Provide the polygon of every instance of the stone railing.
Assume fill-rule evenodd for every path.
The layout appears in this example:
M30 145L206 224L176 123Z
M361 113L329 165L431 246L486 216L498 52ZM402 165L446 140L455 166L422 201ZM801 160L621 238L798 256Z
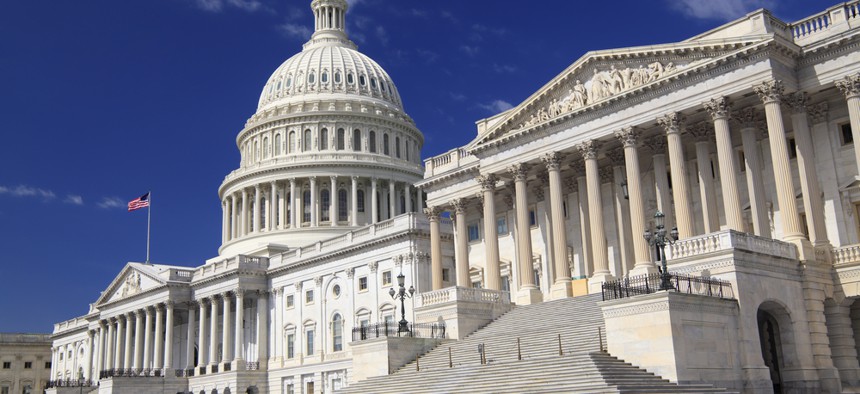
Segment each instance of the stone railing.
M41 334L19 333L0 333L0 343L15 343L19 344L28 343L50 343L51 341L50 334Z
M54 323L54 328L53 333L57 333L73 329L84 327L88 327L89 323L86 319L79 317L55 324Z
M250 256L242 255L238 255L226 259L207 264L197 268L194 272L194 280L199 280L211 276L220 274L232 270L240 268L266 270L269 265L269 259L265 257Z
M834 266L847 265L855 264L860 263L860 244L855 244L841 247L833 249L833 254L832 254Z
M170 269L168 275L168 280L174 281L191 282L193 275L193 270L189 269L190 270L174 269Z
M835 30L833 33L846 30L852 26L860 16L860 1L856 0L832 7L824 11L795 22L788 25L787 27L795 41L801 43L823 38L824 34L830 30ZM847 23L849 26L843 29L834 29L835 26Z
M797 251L795 246L789 243L730 230L725 230L717 232L680 240L666 248L666 258L670 260L706 255L711 253L737 249L789 259L797 259Z
M425 159L425 178L445 172L458 167L462 164L469 163L477 161L477 158L468 153L464 148L457 148L444 153L437 156Z
M505 305L510 304L510 297L509 292L485 289L468 288L458 287L455 286L433 291L421 293L416 296L415 307L429 306L439 304L457 301L463 301L487 303L493 303Z
M253 173L259 169L268 167L295 164L318 163L327 161L331 162L356 161L396 167L420 173L422 169L421 165L403 159L399 159L385 155L381 153L370 153L343 151L334 151L330 152L307 152L284 154L254 162L243 162L241 167L231 172L225 179L225 183L249 173Z

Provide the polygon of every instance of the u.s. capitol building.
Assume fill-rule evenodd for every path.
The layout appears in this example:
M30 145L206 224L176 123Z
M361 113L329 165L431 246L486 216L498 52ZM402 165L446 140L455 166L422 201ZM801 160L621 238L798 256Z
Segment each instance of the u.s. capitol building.
M50 391L85 390L158 393L481 392L624 392L623 372L644 383L646 371L671 381L655 380L653 390L705 391L831 393L860 389L857 334L860 330L860 231L860 3L842 3L790 24L763 9L682 42L588 52L514 108L477 122L477 135L469 144L421 161L423 135L406 112L392 78L374 61L360 52L345 34L346 0L313 0L315 32L302 51L280 65L264 85L257 110L236 137L242 161L219 187L223 215L220 253L197 268L129 262L82 316L54 325ZM404 307L390 295L411 286L416 290ZM536 321L529 314L542 308L563 321ZM662 257L668 262L667 286L657 267ZM594 366L593 382L576 374ZM664 252L651 244L668 236ZM503 386L482 382L486 373ZM410 331L398 324L405 315Z

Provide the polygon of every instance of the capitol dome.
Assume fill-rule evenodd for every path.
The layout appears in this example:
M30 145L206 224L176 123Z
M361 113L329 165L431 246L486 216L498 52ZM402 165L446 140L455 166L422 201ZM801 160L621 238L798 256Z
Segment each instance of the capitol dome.
M222 256L241 254L264 256L310 245L405 213L421 211L424 197L413 185L424 177L420 151L425 138L404 110L397 88L388 73L373 60L360 52L345 32L345 17L348 6L346 0L312 0L311 5L315 21L315 32L300 52L284 61L267 80L261 93L255 114L249 118L235 140L241 155L240 166L226 177L219 190L223 211Z

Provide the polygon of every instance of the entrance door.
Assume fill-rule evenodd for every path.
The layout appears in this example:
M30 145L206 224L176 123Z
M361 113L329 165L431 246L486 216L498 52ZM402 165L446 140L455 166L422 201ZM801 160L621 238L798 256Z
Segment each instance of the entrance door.
M759 309L757 316L762 355L765 365L770 369L770 377L773 384L773 390L775 394L782 393L781 368L783 364L781 356L781 344L779 334L779 327L774 317L769 313Z

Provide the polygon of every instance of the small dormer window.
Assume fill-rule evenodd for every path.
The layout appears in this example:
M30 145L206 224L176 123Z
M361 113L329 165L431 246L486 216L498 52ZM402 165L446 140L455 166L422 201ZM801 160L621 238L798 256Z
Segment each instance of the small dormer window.
M282 82L278 81L277 86L277 90L280 90L281 88L281 83Z
M359 78L359 83L361 86L365 86L366 84L366 79L364 75L361 75Z
M314 73L310 73L308 76L308 82L309 84L313 84L315 81L315 75Z
M287 88L290 88L292 84L292 78L291 76L287 78L286 85ZM280 84L279 87L278 89L280 89Z
M323 72L321 75L321 82L323 83L327 83L328 81L328 74L327 72Z
M371 78L371 86L374 90L375 89L377 88L377 82L375 78Z
M354 84L354 75L352 73L348 73L347 76L347 83L351 85Z
M334 78L334 82L338 84L340 84L342 80L341 74L339 71L335 73Z

